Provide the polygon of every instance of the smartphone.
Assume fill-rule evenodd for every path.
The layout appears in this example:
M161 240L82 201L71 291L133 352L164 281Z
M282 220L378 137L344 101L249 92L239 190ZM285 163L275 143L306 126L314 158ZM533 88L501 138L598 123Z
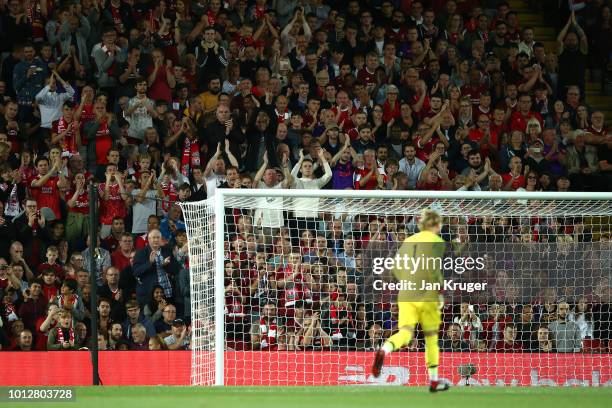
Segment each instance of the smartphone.
M282 59L279 63L279 70L281 71L285 70L289 70L290 66L290 62L288 60L284 59Z

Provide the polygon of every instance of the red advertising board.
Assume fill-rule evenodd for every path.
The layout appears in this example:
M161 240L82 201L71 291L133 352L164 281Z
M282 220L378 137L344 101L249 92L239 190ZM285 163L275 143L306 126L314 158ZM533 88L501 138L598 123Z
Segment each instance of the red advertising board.
M424 352L394 353L389 356L380 378L375 378L369 373L374 353L358 352L227 352L226 357L225 377L227 385L427 385L427 372L424 362ZM466 384L456 370L460 365L471 363L477 368L477 372L470 380L470 385L521 386L612 386L611 354L581 354L498 353L442 353L439 376L456 385Z
M380 378L373 378L368 372L373 357L372 353L356 352L256 352L241 351L226 353L225 366L225 384L233 385L426 385L426 372L423 353L396 353L390 356ZM440 376L458 386L465 383L456 371L460 365L470 363L475 365L478 371L470 380L470 385L514 386L612 386L612 355L608 354L442 353ZM187 351L114 351L100 353L100 375L103 385L190 385L191 353ZM89 352L0 352L0 386L31 385L91 385L91 364Z

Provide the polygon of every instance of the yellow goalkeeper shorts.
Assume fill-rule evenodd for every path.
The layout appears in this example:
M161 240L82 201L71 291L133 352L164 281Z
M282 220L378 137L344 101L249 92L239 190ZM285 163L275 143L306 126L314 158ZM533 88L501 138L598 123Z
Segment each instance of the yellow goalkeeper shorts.
M440 304L437 302L398 302L399 311L398 328L405 326L415 327L419 322L423 331L436 331L439 329L441 322L441 317Z

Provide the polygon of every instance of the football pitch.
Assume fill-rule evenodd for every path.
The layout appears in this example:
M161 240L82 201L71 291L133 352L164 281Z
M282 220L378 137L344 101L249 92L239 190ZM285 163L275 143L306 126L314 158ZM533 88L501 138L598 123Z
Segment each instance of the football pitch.
M226 387L222 388L204 387L177 387L159 386L157 387L76 387L76 401L59 403L0 403L0 408L11 407L78 407L95 408L99 407L122 408L192 407L209 408L259 407L272 408L349 408L366 407L370 408L433 407L438 408L449 407L456 408L549 407L559 408L564 407L610 407L612 402L612 388L566 388L454 387L448 392L432 394L424 387L351 386L341 387Z

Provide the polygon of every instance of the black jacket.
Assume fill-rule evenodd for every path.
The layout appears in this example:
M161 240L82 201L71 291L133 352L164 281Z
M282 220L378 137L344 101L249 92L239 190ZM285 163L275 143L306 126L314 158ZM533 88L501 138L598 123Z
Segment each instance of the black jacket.
M142 307L147 303L155 285L159 284L157 268L155 264L150 262L149 257L151 252L151 248L148 244L146 247L138 251L135 256L133 269L134 275L137 281L136 294L139 303ZM180 270L180 266L173 255L172 247L168 245L161 248L161 254L163 258L170 257L170 264L164 267L168 275L170 281L173 286L173 296L174 294L174 278Z
M240 125L234 119L233 128L227 136L226 131L225 124L220 123L218 120L216 120L208 126L204 131L204 140L208 147L207 160L214 155L220 142L223 150L225 142L227 138L230 142L230 150L237 160L240 160L240 146L246 138L240 129Z

